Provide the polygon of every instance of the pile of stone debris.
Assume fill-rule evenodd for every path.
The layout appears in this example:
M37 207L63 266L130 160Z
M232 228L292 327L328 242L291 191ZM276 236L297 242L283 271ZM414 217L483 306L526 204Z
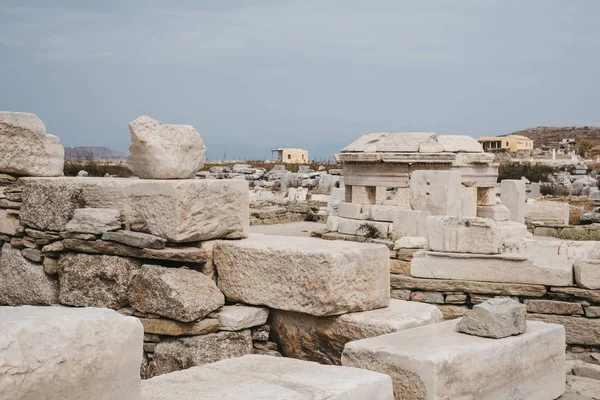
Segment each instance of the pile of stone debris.
M343 172L341 169L331 169L327 171L325 166L320 166L318 171L309 168L309 166L301 165L297 173L286 170L285 165L274 165L272 169L268 171L264 168L255 168L247 164L237 164L232 167L223 167L215 166L210 168L209 171L201 171L196 174L199 178L214 179L231 179L248 180L250 187L258 187L274 189L303 188L316 189L323 193L329 193L333 187L339 187Z

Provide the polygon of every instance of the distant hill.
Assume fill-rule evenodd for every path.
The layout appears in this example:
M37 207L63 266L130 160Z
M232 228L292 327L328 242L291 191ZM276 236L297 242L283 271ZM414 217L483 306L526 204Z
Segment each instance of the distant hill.
M580 142L584 139L589 139L590 142L595 143L600 141L600 127L588 126L554 127L545 127L541 126L539 127L526 129L511 133L513 135L520 135L528 137L534 141L534 147L537 148L551 147L553 143L560 142L564 139L574 138L576 142Z
M97 160L119 160L127 158L127 153L122 152L112 149L105 147L97 147L89 146L87 147L71 147L65 148L65 159L70 160L84 160L92 157Z

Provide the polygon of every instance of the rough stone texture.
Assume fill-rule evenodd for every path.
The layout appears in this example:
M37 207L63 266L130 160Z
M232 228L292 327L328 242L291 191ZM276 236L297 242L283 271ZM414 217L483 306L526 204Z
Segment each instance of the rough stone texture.
M141 399L139 374L142 357L142 347L143 333L141 325L135 319L123 316L111 310L91 308L81 309L57 307L5 307L0 307L0 394L3 399L68 400L95 399Z
M389 272L389 249L381 245L334 241L326 241L310 238L273 236L262 235L239 241L222 241L217 243L214 250L214 260L218 273L218 285L229 301L239 301L247 304L262 305L283 310L301 312L322 316L369 310L388 306L390 297Z
M190 322L204 317L224 305L225 298L212 279L200 272L184 268L169 268L152 265L144 265L132 280L127 292L127 296L131 306L140 311L147 313L152 313L183 322Z
M532 313L549 314L572 315L583 315L583 308L581 304L561 301L528 299L524 301L528 312Z
M43 269L45 273L50 275L54 275L58 274L58 260L54 258L46 257L45 257L43 261Z
M426 218L431 215L429 211L403 210L399 208L395 213L390 235L393 239L398 240L404 237L426 237Z
M390 280L392 289L405 289L431 291L454 292L460 292L509 296L540 297L546 295L546 287L541 285L502 283L496 283L476 281L445 280L441 279L424 279L401 275L391 275ZM553 286L552 291L556 290ZM598 298L600 298L599 292Z
M147 334L153 334L171 336L203 335L206 334L213 333L219 330L219 324L218 320L211 318L207 318L194 322L186 323L178 321L159 318L139 318L144 328L144 332Z
M36 249L28 248L22 250L22 255L29 260L38 263L42 262L43 257L41 251Z
M589 318L600 318L600 306L590 306L584 308L585 312L585 316Z
M456 253L445 253L420 251L413 256L411 267L411 275L415 277L439 279L468 280L509 283L519 283L566 286L570 285L573 280L572 262L567 261L541 265L536 265L528 258L516 255L491 255Z
M461 172L456 170L447 171L417 170L412 172L410 179L411 196L410 203L413 210L429 211L431 215L454 216L462 216L461 185Z
M567 390L565 394L558 399L563 400L600 400L600 381L598 380L583 377L573 376L567 376Z
M507 298L493 298L476 305L466 313L458 325L458 330L463 333L483 337L499 339L524 333L526 329L526 307L517 301Z
M410 298L411 302L412 301L427 303L440 304L444 304L444 297L442 293L436 292L412 292Z
M345 344L352 341L376 336L424 325L440 322L442 318L440 311L434 306L418 303L391 299L389 307L371 311L352 313L331 317L317 317L305 314L276 310L272 310L270 321L272 335L278 344L283 356L318 362L324 364L340 364L342 352Z
M407 237L402 237L395 241L394 250L405 249L422 249L426 248L427 244L427 239L424 237L415 237L405 236Z
M436 216L431 216L426 219L428 246L430 250L441 252L470 253L481 254L496 254L500 253L502 248L501 237L494 221L489 219L481 218L471 218Z
M265 324L269 315L269 310L261 307L255 307L240 305L235 305L231 306L225 306L210 316L218 319L219 323L219 329L229 331L237 331L263 325Z
M19 217L11 214L6 210L0 209L0 234L3 234L13 236L16 234L18 229L20 225Z
M106 241L112 241L124 244L130 246L145 249L143 248L158 249L164 249L166 244L166 239L161 238L156 236L144 233L122 230L114 232L107 232L103 234L102 239Z
M507 207L510 211L512 221L520 223L524 223L525 217L525 201L526 197L525 188L525 180L503 180L501 183L501 203Z
M35 114L0 111L0 172L12 173L20 175L33 176L62 176L64 163L64 148L59 144L59 140L55 135L46 134L45 125Z
M564 294L577 297L595 302L600 302L600 290L592 290L582 289L574 287L551 287L552 294L559 294L559 296Z
M486 206L477 206L477 210L476 213L477 217L483 218L487 218L491 219L495 221L505 221L510 220L511 215L510 211L506 206L501 204Z
M169 339L164 340L157 344L154 354L154 358L151 365L151 374L154 376L212 363L225 359L252 354L253 347L250 330L246 330L238 332L221 332L204 335Z
M146 116L140 116L129 124L129 128L131 135L131 144L129 148L130 153L127 158L127 163L134 174L143 179L184 179L193 178L196 172L202 168L206 159L206 147L197 131L190 125L176 125L164 124Z
M200 241L220 238L235 239L245 237L249 222L249 199L247 182L238 180L151 180L108 178L24 178L26 184L23 194L23 205L21 209L21 219L25 225L40 230L63 231L68 221L72 218L74 210L78 208L113 208L119 210L128 229L152 234L166 239L171 242L185 242Z
M104 307L116 309L122 308L128 304L127 289L133 273L141 267L141 262L130 258L104 255L93 255L77 253L66 253L59 258L59 266L58 271L60 283L60 294L59 298L61 303L81 307Z
M410 272L411 264L409 261L405 261L394 259L390 259L390 273L395 274L401 274L410 275Z
M584 260L575 262L574 266L574 270L575 280L578 286L588 289L600 289L600 260Z
M567 344L598 346L600 345L600 320L573 316L567 316L540 314L528 314L526 319L564 325L566 332L566 340Z
M45 274L44 269L42 265L35 264L24 258L20 251L14 248L10 244L4 243L0 256L0 305L8 305L12 306L25 305L47 305L58 304L58 282L56 278Z
M73 216L70 221L66 224L65 229L68 232L80 233L101 234L113 230L117 230L121 228L120 213L118 210L112 209L90 208L82 208L73 210Z
M456 331L457 321L448 321L442 323L425 326L368 339L347 343L342 358L342 365L363 368L389 374L393 380L396 400L455 399L518 400L541 399L555 399L563 393L565 388L565 336L563 327L558 325L529 322L525 334L497 340L462 334Z
M177 261L181 262L204 263L209 260L209 253L204 243L209 243L204 241L200 247L185 247L181 246L175 247L168 247L159 250L151 249L142 249L128 246L118 243L99 240L94 241L78 239L65 239L63 242L64 247L76 251L95 254L104 254L153 260Z
M469 311L468 307L464 306L450 305L437 305L438 309L441 311L443 316L445 320L450 320L462 317L467 311Z
M170 398L181 400L197 400L200 392L202 400L317 400L321 399L334 400L393 400L391 379L385 375L359 369L329 366L286 358L277 358L255 355L221 361L216 363L150 379L142 382L142 395L145 400L162 400ZM235 377L235 384L232 384L232 377Z
M600 380L600 365L582 362L574 365L572 371L574 375L593 379ZM600 395L600 393L597 394Z

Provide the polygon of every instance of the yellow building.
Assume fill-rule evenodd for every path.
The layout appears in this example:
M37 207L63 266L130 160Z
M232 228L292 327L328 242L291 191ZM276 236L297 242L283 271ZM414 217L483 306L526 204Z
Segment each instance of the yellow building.
M514 152L526 150L530 151L533 150L533 140L530 139L524 136L516 135L506 135L508 136L490 137L482 137L477 139L478 142L482 144L484 151L503 149L507 151Z
M300 149L285 149L281 148L273 151L278 153L278 161L285 163L296 164L304 164L308 163L308 151Z

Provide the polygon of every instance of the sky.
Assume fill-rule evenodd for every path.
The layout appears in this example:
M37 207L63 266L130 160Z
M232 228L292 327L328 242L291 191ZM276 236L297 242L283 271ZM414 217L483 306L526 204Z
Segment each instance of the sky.
M0 0L0 110L34 112L46 123L47 131L60 137L63 146L105 146L126 152L131 140L127 124L142 114L170 124L192 124L206 142L209 159L271 159L271 150L280 147L307 148L311 159L326 160L361 135L374 132L433 131L442 134L463 134L475 137L499 135L534 126L600 125L600 1L594 0L201 0L176 1L140 0Z

